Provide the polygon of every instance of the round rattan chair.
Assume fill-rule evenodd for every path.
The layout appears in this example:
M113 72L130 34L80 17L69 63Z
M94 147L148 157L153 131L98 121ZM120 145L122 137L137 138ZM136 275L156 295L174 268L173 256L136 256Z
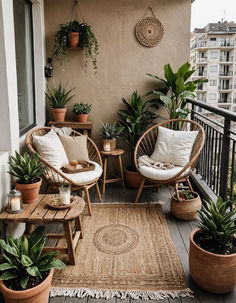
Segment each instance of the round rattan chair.
M145 132L140 138L135 148L134 155L134 160L136 168L140 173L138 162L139 157L146 155L150 157L154 151L158 135L158 127L160 126L175 130L188 131L197 131L199 132L196 138L188 164L183 167L177 174L169 179L165 180L155 180L148 178L144 176L138 191L135 202L138 202L143 189L144 188L157 187L163 185L175 185L175 189L177 197L179 198L178 190L178 186L180 182L187 182L190 189L193 190L189 179L189 176L193 171L197 161L199 155L203 147L205 139L205 134L203 128L197 123L193 121L184 119L174 119L170 120L164 121L152 127ZM146 180L150 183L145 186Z
M46 180L48 185L47 192L52 189L58 189L59 186L67 184L71 184L71 190L73 191L82 190L82 197L86 195L88 206L89 214L92 215L92 210L90 200L89 189L95 185L96 185L97 191L99 198L100 202L102 202L101 194L98 183L98 178L90 182L77 184L72 180L65 174L54 167L43 158L37 151L34 145L33 140L33 135L43 136L52 129L49 127L40 127L42 128L37 128L30 131L26 136L26 144L28 148L31 152L39 154L41 161L45 163L46 169L44 176L43 176ZM102 168L102 161L100 153L95 143L88 137L87 139L87 143L89 158L90 160L98 163ZM80 136L81 134L73 130L72 129L71 136Z

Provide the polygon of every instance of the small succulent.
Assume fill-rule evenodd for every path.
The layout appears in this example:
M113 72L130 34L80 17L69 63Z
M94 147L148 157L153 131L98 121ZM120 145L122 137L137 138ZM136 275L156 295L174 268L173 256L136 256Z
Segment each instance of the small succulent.
M31 184L37 182L40 176L44 174L45 170L45 167L43 163L40 159L38 155L35 153L30 154L27 152L24 153L22 157L16 150L15 155L15 157L13 156L10 157L9 166L10 164L10 170L8 173L15 177L19 179L20 183L25 184Z
M180 191L179 193L180 197L184 199L185 200L190 200L195 198L195 195L189 190L183 190L185 191Z
M232 202L228 201L224 202L219 196L216 203L212 201L206 202L205 206L203 205L201 210L198 211L199 218L197 226L201 229L201 239L204 241L212 241L218 245L230 245L230 240L231 242L236 232L236 220L235 213L236 215L236 210L232 210Z
M0 280L8 280L15 279L19 280L22 289L27 289L27 284L31 276L34 277L38 276L42 281L43 279L42 274L48 271L53 268L57 269L61 269L65 268L65 264L59 259L55 259L59 253L58 251L52 251L42 255L42 251L45 245L46 241L45 230L45 226L38 226L29 236L29 238L22 236L18 239L14 239L8 236L6 241L0 239L0 245L3 251L3 258L7 262L0 264L0 272L2 272L0 276Z
M115 139L119 138L124 128L125 127L118 126L116 122L112 123L106 122L107 123L100 122L100 127L98 129L99 135L104 139Z
M67 90L67 84L64 86L60 83L56 88L54 84L52 84L52 86L47 85L47 88L48 92L46 93L45 94L52 108L64 108L65 106L74 96L70 96L70 93L76 88L73 88L69 90Z
M92 105L81 102L82 103L75 103L73 106L72 111L76 114L87 114L91 111Z

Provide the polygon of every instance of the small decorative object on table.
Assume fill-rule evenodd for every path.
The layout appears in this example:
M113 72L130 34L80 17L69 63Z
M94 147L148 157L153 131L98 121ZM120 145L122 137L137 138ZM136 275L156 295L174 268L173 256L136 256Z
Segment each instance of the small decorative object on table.
M49 207L57 210L71 208L73 206L77 203L78 203L80 198L77 196L70 196L69 199L69 203L65 203L65 202L60 194L58 195L53 195L50 201L47 202L47 204Z
M16 214L17 213L21 213L23 210L22 204L21 195L20 191L19 191L15 189L11 191L10 192L7 196L8 196L7 211L8 213L12 213Z
M92 105L81 102L82 103L75 103L73 106L72 110L76 115L76 117L78 122L86 122L88 118L88 114L90 113L92 106Z
M99 134L103 140L103 149L105 152L114 151L116 148L116 139L119 138L124 128L125 127L118 126L116 122L112 123L106 122L107 123L100 122L100 125L98 130L99 132Z
M70 203L70 197L71 193L70 186L68 185L63 185L59 187L59 194L61 199L61 203L65 205L71 204Z

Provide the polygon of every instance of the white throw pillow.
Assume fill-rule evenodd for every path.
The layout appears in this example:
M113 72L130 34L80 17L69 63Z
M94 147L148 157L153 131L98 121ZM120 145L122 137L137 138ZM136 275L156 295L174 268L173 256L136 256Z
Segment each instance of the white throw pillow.
M155 149L153 153L150 158L153 160L161 162L168 162L172 163L177 166L181 166L184 167L189 161L193 146L194 143L198 134L198 131L178 131L172 130L164 127L158 126L158 135L156 144Z
M33 137L33 141L35 145L37 150L42 157L54 167L57 169L61 169L61 167L69 163L68 159L63 146L58 136L55 132L54 130L50 130L47 134L43 136L39 136L35 135Z

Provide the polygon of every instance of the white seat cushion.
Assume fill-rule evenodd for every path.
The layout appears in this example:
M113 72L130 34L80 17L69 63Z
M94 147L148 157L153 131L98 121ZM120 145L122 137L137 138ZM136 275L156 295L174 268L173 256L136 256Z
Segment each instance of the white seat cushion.
M158 180L162 181L167 180L171 178L176 176L183 168L184 167L176 166L174 168L163 170L143 165L139 167L140 174L150 179L154 180ZM190 170L190 168L188 168L181 177L185 176Z
M63 174L71 180L77 185L80 185L85 183L89 183L95 180L101 176L102 174L102 170L101 166L98 163L91 161L88 162L95 164L95 170L89 171L73 174L66 174L61 171L63 170L60 170Z

